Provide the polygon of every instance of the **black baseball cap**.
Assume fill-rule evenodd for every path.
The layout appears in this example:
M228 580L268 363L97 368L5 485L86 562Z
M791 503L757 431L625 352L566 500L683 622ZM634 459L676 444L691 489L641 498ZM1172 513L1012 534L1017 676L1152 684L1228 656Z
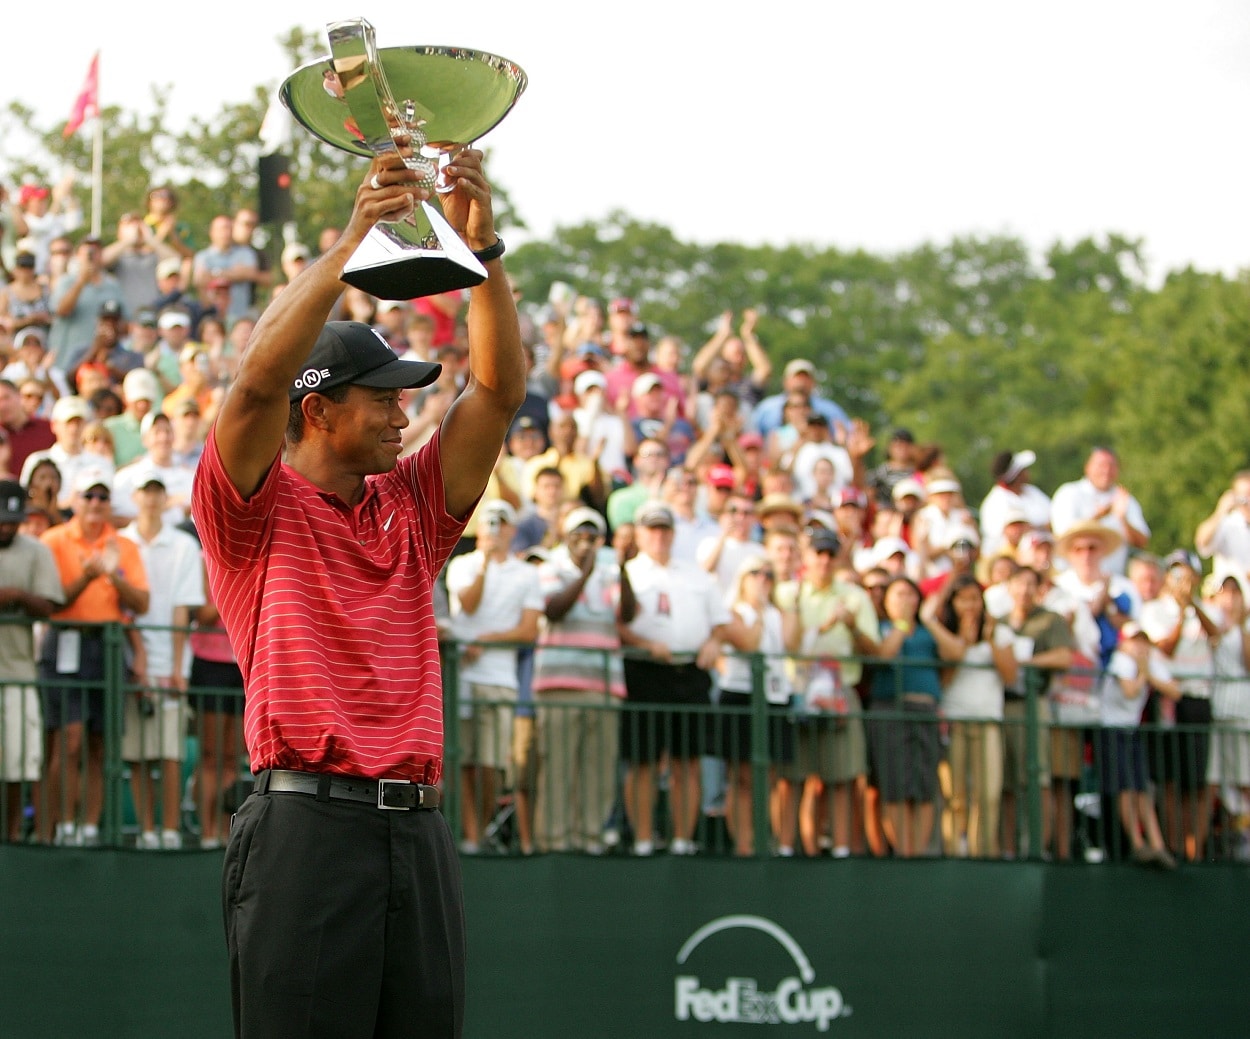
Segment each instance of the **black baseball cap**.
M827 552L835 555L841 551L841 539L833 532L823 528L817 528L810 536L809 544L812 550L818 553Z
M0 481L0 523L19 523L25 520L28 511L27 506L27 494L22 485L16 481Z
M437 379L442 367L439 363L400 360L385 339L367 324L348 321L331 321L326 324L319 336L303 369L296 378L289 392L290 400L297 400L311 392L320 392L340 386L352 384L371 388L400 389L423 387Z

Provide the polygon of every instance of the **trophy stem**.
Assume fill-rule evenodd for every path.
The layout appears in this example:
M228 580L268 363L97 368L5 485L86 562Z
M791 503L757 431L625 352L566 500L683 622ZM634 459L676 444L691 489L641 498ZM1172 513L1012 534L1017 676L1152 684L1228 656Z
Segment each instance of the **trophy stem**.
M376 225L357 249L344 269L341 280L380 299L405 300L476 286L487 279L486 269L437 209L424 201L420 206L437 243L431 247L414 246L405 236L407 225L384 223Z

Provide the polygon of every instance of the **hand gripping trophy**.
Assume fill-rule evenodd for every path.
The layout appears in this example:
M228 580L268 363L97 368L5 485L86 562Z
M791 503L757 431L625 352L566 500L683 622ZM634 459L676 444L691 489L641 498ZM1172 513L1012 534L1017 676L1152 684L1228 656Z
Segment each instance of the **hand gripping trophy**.
M526 87L527 76L515 63L495 55L462 48L423 46L377 49L372 24L361 18L327 25L331 56L301 66L280 87L281 101L301 124L329 145L365 157L393 153L401 154L407 166L422 175L420 185L437 193L445 189L439 170L504 118ZM404 221L378 223L345 266L342 280L381 299L409 299L477 285L486 278L486 269L431 202L422 202Z

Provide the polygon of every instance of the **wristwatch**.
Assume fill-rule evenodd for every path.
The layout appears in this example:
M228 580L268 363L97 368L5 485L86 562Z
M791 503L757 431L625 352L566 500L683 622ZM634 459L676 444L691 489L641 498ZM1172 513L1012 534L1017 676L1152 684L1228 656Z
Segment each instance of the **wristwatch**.
M496 235L496 240L494 244L484 249L474 251L474 255L479 261L484 263L501 257L505 251L505 245L502 238Z

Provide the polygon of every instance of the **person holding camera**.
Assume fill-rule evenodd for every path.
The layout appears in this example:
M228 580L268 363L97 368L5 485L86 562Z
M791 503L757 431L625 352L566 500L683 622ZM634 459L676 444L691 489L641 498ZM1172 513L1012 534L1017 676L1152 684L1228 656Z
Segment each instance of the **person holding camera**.
M156 273L161 260L178 255L166 246L157 247L153 233L138 213L125 213L119 218L116 239L103 248L100 261L108 272L116 277L121 287L126 313L132 317L141 311L154 305L159 294Z
M592 509L581 507L570 510L562 525L564 540L539 569L547 623L537 646L533 687L537 708L538 759L541 771L535 828L540 849L554 851L576 850L596 854L603 851L601 835L613 803L616 764L617 714L612 703L626 694L615 618L620 592L620 555L604 554L607 530L603 517Z
M461 643L459 676L462 707L462 744L464 751L461 780L462 851L470 855L480 850L484 823L493 813L501 777L512 764L514 718L516 712L518 684L516 643L534 643L543 606L536 569L510 553L516 526L515 512L505 501L487 501L478 514L476 551L456 556L446 567L453 635Z
M1216 578L1231 574L1244 584L1250 574L1250 470L1243 470L1234 475L1229 488L1221 494L1213 513L1198 526L1195 537L1195 546L1201 558L1212 558Z

